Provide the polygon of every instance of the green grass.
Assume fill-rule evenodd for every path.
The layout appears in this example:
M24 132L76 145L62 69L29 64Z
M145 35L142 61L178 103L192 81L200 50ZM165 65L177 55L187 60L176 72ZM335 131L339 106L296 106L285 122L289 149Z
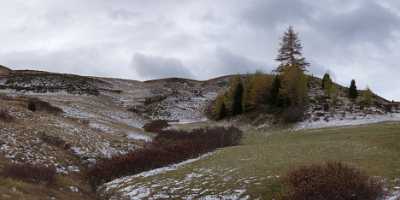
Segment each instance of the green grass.
M400 177L400 123L386 123L346 128L334 128L291 132L287 131L259 132L253 130L246 133L241 146L232 147L219 150L211 156L173 171L151 177L134 179L126 185L136 185L136 187L145 187L152 188L152 192L165 194L172 193L178 197L186 197L191 194L197 194L197 196L227 194L243 189L247 190L241 197L248 195L252 198L270 199L281 190L281 177L290 169L297 166L328 161L342 161L366 171L370 176L378 176L386 178L390 188L396 184L393 180ZM196 178L189 178L191 173Z

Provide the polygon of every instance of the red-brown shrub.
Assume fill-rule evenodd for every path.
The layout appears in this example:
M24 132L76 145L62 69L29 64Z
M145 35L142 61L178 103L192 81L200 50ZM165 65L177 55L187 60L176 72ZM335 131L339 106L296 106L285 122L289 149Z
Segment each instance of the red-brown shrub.
M375 200L382 195L383 189L381 182L368 176L363 172L359 170L339 162L329 162L322 165L318 165L304 166L289 172L286 178L286 181L288 192L286 199L291 200Z
M27 164L10 164L3 169L2 176L21 180L35 183L39 183L43 182L49 184L54 182L56 173L56 169L53 167L49 167L37 165Z
M88 175L89 181L94 188L103 183L119 177L134 174L180 162L200 155L207 152L215 150L217 148L228 146L238 145L243 133L238 129L234 127L225 128L223 127L216 127L218 128L198 129L192 130L191 132L172 130L166 130L162 131L154 138L152 142L148 144L142 149L123 155L117 156L98 162L94 167L89 170Z
M152 132L157 133L161 131L163 129L168 127L169 125L167 121L163 120L155 120L153 121L152 121L148 123L146 123L143 127L144 130L148 132Z
M6 122L10 122L14 121L14 117L9 114L8 110L2 109L0 109L0 121Z

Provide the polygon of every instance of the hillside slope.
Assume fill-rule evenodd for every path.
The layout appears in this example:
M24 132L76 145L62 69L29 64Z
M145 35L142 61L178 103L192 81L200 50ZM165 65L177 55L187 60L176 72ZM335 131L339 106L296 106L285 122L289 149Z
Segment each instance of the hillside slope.
M154 119L163 119L175 123L178 127L188 123L210 124L204 112L220 91L227 89L230 76L202 81L174 78L146 81L140 81L93 77L24 70L12 70L0 67L0 110L6 110L14 120L10 122L6 122L0 119L0 170L4 164L12 162L27 163L55 166L59 175L63 181L53 189L58 191L61 187L68 193L73 193L89 199L91 192L82 175L87 167L93 165L97 160L128 152L142 147L146 142L151 140L154 134L146 132L141 128L144 124ZM320 79L312 78L310 84L310 102L305 121L295 125L296 129L310 128L382 121L393 121L400 120L398 106L378 96L374 96L374 106L367 108L362 108L350 101L346 96L346 88L340 86L339 101L336 107L326 109L325 104L329 103L320 86ZM251 120L243 120L239 118L230 120L238 125L252 125L265 128L273 124L268 118L255 122ZM57 199L66 199L63 194L56 193ZM71 180L66 185L64 179ZM79 189L70 190L71 186ZM16 184L9 184L12 188ZM35 105L33 110L31 104Z

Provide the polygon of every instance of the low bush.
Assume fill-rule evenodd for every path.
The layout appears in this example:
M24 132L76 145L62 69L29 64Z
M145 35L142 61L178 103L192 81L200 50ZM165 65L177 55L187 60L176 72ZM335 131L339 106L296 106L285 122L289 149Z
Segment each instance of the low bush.
M9 114L8 110L2 109L0 109L0 121L7 122L11 122L15 120L15 118Z
M57 107L53 106L49 103L36 98L30 98L28 101L28 102L27 106L30 111L34 112L38 111L42 111L54 114L62 113L63 111L63 110Z
M302 121L305 115L305 107L303 106L290 106L283 111L281 116L284 122L287 123L293 123L297 122Z
M383 194L383 187L381 182L368 176L362 171L339 162L329 162L322 165L303 166L288 173L285 181L287 185L288 193L284 199L291 200L350 200L376 200Z
M144 148L124 155L117 156L98 162L93 168L89 169L88 176L89 181L94 188L103 183L119 177L135 174L145 171L165 166L183 161L200 155L204 153L212 151L218 148L235 145L239 144L242 134L240 130L234 127L229 127L227 128L221 127L216 128L196 129L189 132L173 130L166 130L162 131L154 138L152 142L147 144Z
M159 132L163 129L168 127L169 125L167 121L163 120L155 120L153 121L152 121L144 125L143 128L145 131L150 132L158 133Z
M54 167L50 167L38 165L26 164L10 164L3 169L2 176L15 179L36 183L45 183L50 184L54 182L56 174L56 170Z

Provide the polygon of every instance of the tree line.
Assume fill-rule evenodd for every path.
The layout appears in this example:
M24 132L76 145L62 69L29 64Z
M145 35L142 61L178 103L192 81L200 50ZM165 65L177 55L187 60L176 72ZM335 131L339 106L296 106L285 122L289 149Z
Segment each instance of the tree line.
M212 107L212 118L219 120L229 117L238 115L260 109L273 114L277 114L286 122L294 122L302 120L309 101L308 94L310 77L306 73L310 64L306 60L302 54L302 45L297 33L290 26L283 36L278 53L278 55L275 60L279 62L278 66L273 72L273 74L266 74L259 71L253 74L241 75L237 75L230 79L228 90L218 95ZM323 77L321 83L321 87L327 97L330 98L330 102L335 105L338 100L339 90L330 77L328 72ZM347 94L348 98L355 102L360 95L355 80L352 80ZM362 95L361 103L368 105L372 104L373 94L369 88Z

